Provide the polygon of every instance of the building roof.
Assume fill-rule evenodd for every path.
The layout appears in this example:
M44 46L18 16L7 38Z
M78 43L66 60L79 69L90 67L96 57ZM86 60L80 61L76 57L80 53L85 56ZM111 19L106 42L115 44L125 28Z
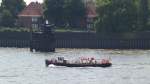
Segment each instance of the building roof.
M39 17L43 15L43 11L42 4L41 4L37 2L31 2L28 6L24 7L26 8L20 12L18 16L30 17L35 16Z

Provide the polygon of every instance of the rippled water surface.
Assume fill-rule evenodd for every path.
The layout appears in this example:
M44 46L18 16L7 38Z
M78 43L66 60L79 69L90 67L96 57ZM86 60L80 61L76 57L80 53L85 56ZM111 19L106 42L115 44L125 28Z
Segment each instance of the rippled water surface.
M38 53L33 53L29 52L29 49L9 48L0 48L0 84L150 84L150 50L105 50L97 49L98 50L91 49L56 49L56 53L42 53L36 52ZM94 68L90 67L82 68L78 68L58 67L51 67L46 68L44 62L45 59L50 58L57 57L59 56L63 56L66 58L71 59L75 59L79 57L85 57L83 56L94 57L98 59L105 58L106 58L110 56L112 60L113 66L109 68L99 68L101 67Z

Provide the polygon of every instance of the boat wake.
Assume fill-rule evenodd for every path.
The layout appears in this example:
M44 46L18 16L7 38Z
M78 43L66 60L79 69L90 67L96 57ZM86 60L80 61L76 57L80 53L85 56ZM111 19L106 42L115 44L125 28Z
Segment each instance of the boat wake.
M51 68L56 67L54 64L51 64L47 66Z

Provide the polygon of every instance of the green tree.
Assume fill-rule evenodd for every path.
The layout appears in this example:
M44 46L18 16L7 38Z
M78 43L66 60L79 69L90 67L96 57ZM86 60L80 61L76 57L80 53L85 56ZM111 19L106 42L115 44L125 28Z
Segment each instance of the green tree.
M85 19L86 14L86 10L85 5L82 0L65 0L65 18L71 27L72 26L80 26L80 22L84 19Z
M149 15L148 4L148 0L140 0L140 4L139 8L140 6L139 17L139 23L140 21L139 25L141 25L138 27L142 27L139 29L143 30L147 30L148 28L148 21Z
M95 27L97 28L97 32L128 32L133 31L136 27L137 15L137 11L135 3L135 0L101 0L97 2L98 6L98 11L97 9L98 15L99 13L98 19L95 23Z
M0 27L1 25L2 18L2 14L1 5L0 7Z
M2 16L3 20L2 18L1 25L4 26L14 26L14 24L17 18L18 13L25 7L25 2L22 0L2 0L1 6ZM10 19L11 23L8 24L7 22L8 25L5 25L5 21L6 23L8 19L8 23ZM7 16L9 17L6 17Z
M2 21L1 19L1 25L7 27L11 27L15 25L11 24L14 22L14 18L10 12L11 11L5 10L3 10L2 13L1 17Z
M65 25L66 24L72 25L74 23L79 22L79 19L80 21L83 17L84 19L85 13L85 7L83 2L81 1L83 0L45 0L45 13L44 11L45 16L50 22L55 24L57 26L58 23L61 23Z
M61 23L64 19L64 0L45 0L44 4L45 2L45 12L44 10L45 18L46 18L52 23L56 24L54 25L59 25L59 23Z

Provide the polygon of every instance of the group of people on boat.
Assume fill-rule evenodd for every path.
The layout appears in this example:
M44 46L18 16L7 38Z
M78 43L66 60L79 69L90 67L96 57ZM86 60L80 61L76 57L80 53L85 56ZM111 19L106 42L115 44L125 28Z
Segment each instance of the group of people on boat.
M106 64L111 62L107 59L98 60L93 57L89 58L87 58L83 57L85 58L81 58L81 63L85 64L83 63L90 64Z
M70 59L70 61L66 59L63 58L65 57L59 57L56 59L54 59L48 60L52 63L58 63L71 64L109 64L110 63L109 59L106 59L98 60L93 57L89 58L85 57L79 58L81 59L71 61Z

